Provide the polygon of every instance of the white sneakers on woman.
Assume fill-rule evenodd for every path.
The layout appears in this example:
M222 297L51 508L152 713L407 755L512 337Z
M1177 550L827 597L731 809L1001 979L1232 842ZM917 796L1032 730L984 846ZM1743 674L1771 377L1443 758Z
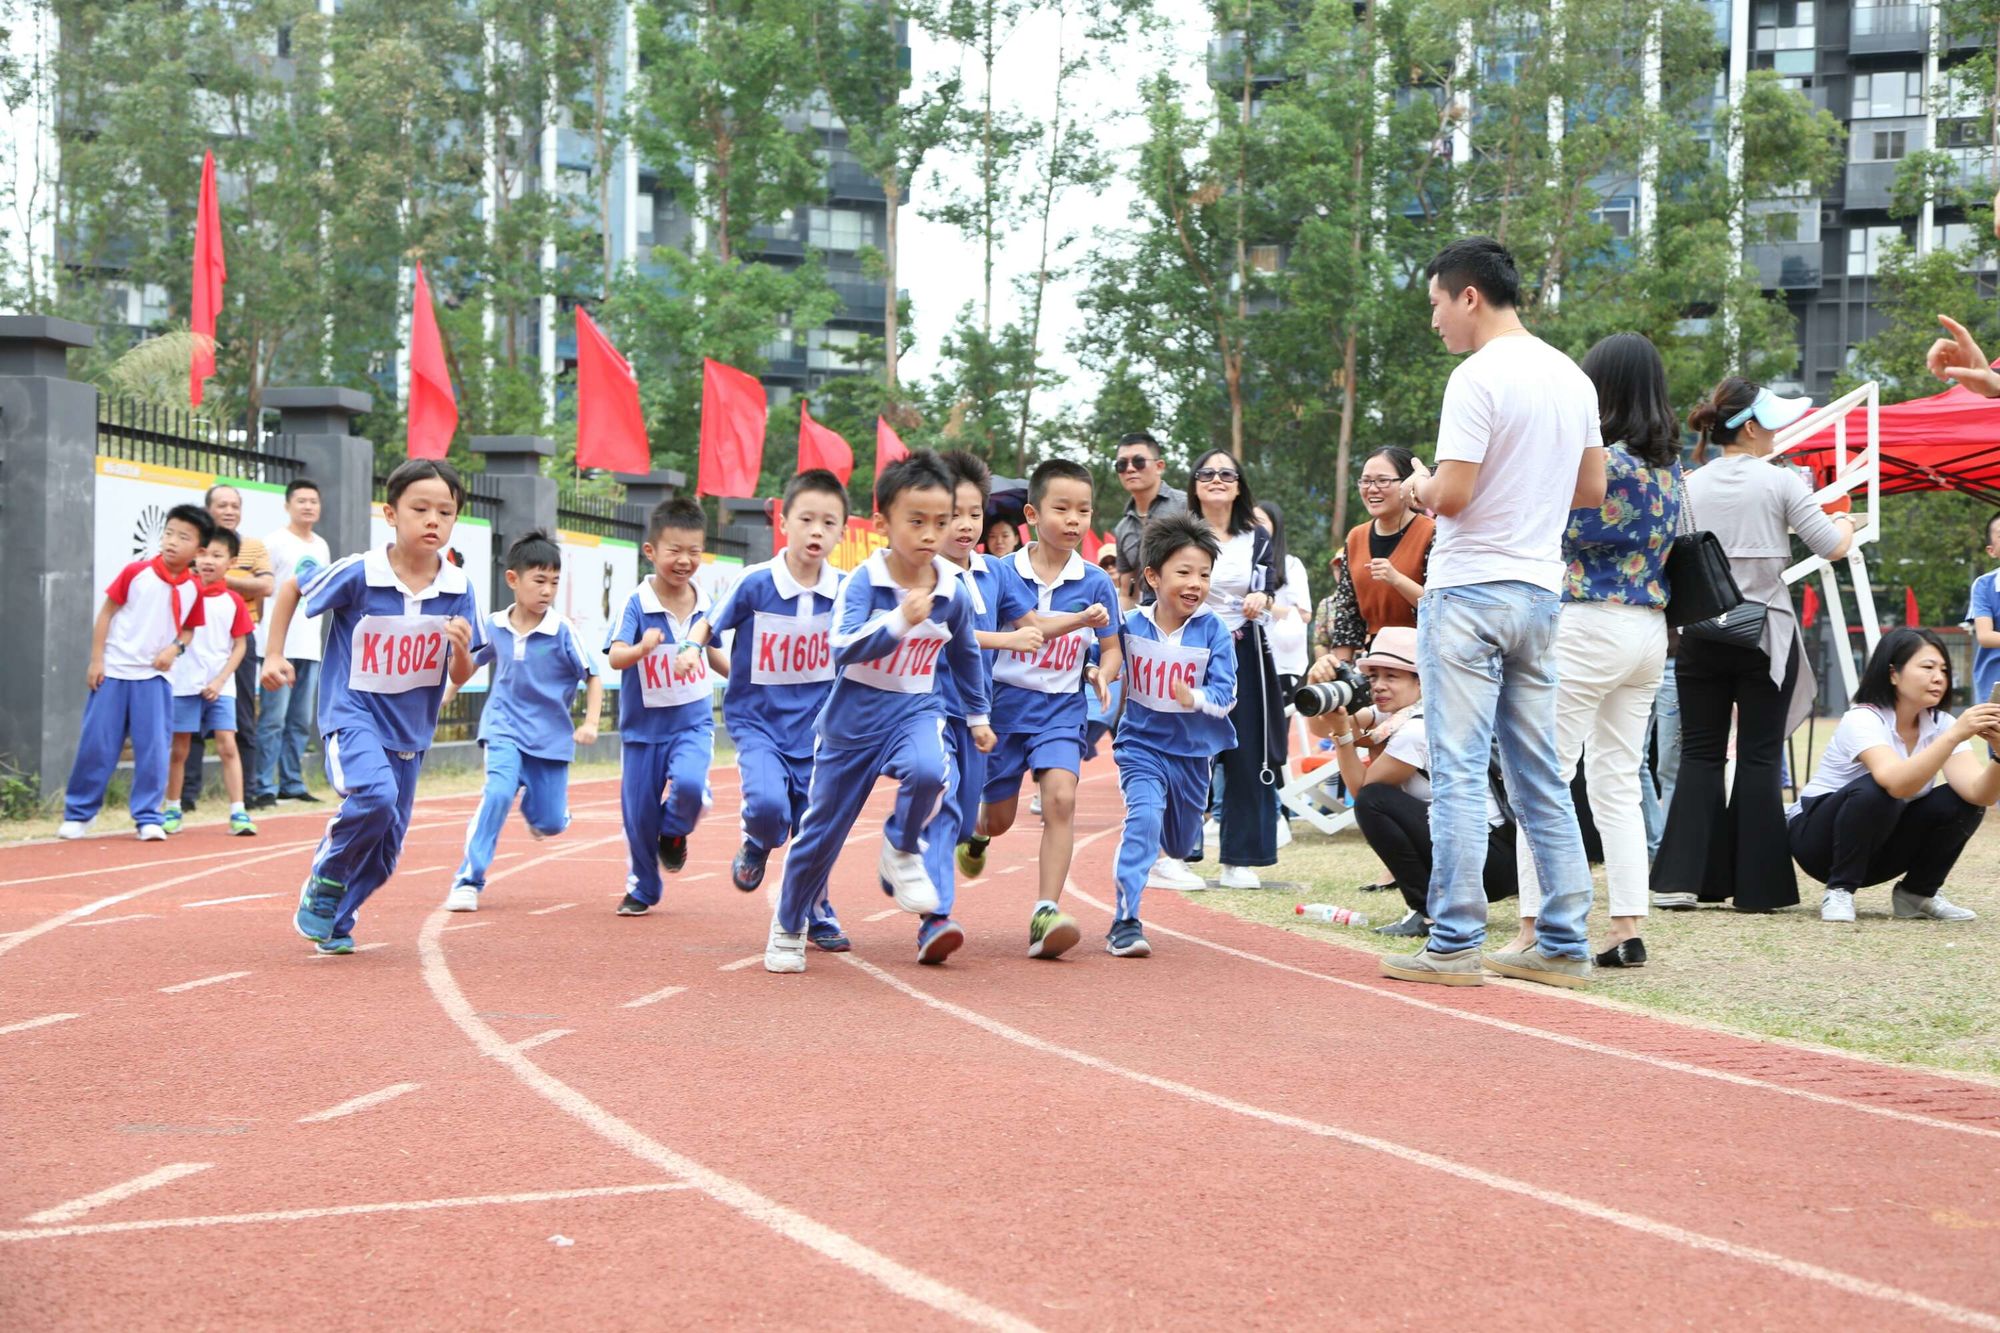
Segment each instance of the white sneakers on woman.
M1948 901L1941 892L1928 896L1908 893L1899 888L1892 891L1892 914L1897 919L1926 919L1957 922L1977 919L1977 913ZM1853 892L1829 888L1825 893L1821 909L1821 921L1831 923L1855 923L1856 915Z

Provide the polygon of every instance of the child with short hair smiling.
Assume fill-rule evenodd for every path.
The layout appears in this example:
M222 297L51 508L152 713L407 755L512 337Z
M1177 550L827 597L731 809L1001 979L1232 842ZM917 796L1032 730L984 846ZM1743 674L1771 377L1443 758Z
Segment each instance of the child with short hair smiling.
M225 576L240 554L240 539L234 531L218 527L196 558L195 569L201 588L202 620L187 649L175 663L171 676L174 693L173 741L162 827L170 834L179 833L183 822L181 799L185 762L197 736L213 732L231 807L229 829L234 836L254 836L257 831L245 808L244 773L237 737L235 669L248 649L255 628L242 597L227 585Z

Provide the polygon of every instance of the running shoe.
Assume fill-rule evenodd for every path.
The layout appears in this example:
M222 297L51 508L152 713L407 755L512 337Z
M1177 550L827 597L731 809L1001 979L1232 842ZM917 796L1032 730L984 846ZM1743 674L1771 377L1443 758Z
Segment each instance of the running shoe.
M731 868L731 881L738 890L748 893L756 891L764 880L769 851L745 841L732 861Z
M1151 866L1144 887L1192 892L1207 890L1207 881L1193 872L1183 860L1161 854Z
M447 912L476 912L479 907L480 890L477 886L466 883L455 883L451 888L443 906Z
M1134 917L1114 921L1109 932L1106 946L1107 952L1115 956L1142 958L1151 956L1151 948L1143 933L1141 922Z
M1038 791L1036 794L1031 797L1029 808L1031 813L1037 816L1042 815L1042 798Z
M1968 921L1976 919L1976 913L1947 900L1941 892L1926 896L1910 893L1898 887L1892 891L1892 912L1895 919L1930 919L1942 921Z
M138 827L136 836L139 841L166 841L167 833L160 824L147 824Z
M617 909L616 914L622 916L643 916L650 910L650 905L628 892L623 898Z
M940 905L939 894L925 868L920 854L900 851L885 839L878 862L878 876L884 892L892 897L898 907L907 912L918 914L935 913Z
M315 942L316 953L331 955L341 955L352 954L355 950L354 939L348 935L342 935Z
M66 820L61 823L57 832L57 838L64 840L75 840L83 838L88 833L89 821L78 821Z
M948 916L931 915L923 919L917 935L917 961L921 964L941 964L965 942L965 935L962 927Z
M254 836L258 833L257 826L245 811L237 811L230 814L229 831L232 836Z
M685 866L687 857L688 840L685 835L672 836L661 834L658 839L658 857L662 870L669 874L679 873Z
M1824 894L1820 915L1823 922L1836 923L1854 923L1856 919L1853 891L1840 889L1827 889Z
M294 920L295 928L302 937L323 942L332 939L342 886L310 874L302 888Z
M1696 893L1686 891L1666 892L1654 891L1651 895L1652 906L1664 910L1695 910L1700 903Z
M956 853L956 866L961 876L968 880L979 878L986 870L986 853L990 840L976 836L958 845Z
M822 951L833 953L843 953L851 951L852 945L851 940L846 936L837 922L817 922L810 925L807 933L811 943Z
M1249 867L1222 865L1219 881L1220 886L1225 889L1254 890L1261 889L1263 885L1260 877L1255 870Z
M167 834L177 834L183 829L183 813L179 807L170 807L163 812L161 826Z
M774 915L767 942L764 965L767 972L784 974L806 972L805 946L806 942L805 932L786 932L782 931Z
M1074 919L1062 912L1055 903L1045 900L1037 905L1031 918L1028 956L1032 958L1056 958L1080 941L1080 929Z

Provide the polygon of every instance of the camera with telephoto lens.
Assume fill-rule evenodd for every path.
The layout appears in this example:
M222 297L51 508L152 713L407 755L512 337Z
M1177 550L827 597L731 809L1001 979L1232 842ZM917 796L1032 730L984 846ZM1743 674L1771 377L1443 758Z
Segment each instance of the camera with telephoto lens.
M1315 716L1337 710L1351 709L1355 701L1369 697L1371 688L1367 677L1349 663L1336 663L1334 678L1326 682L1302 686L1295 693L1293 702L1296 712L1302 716Z

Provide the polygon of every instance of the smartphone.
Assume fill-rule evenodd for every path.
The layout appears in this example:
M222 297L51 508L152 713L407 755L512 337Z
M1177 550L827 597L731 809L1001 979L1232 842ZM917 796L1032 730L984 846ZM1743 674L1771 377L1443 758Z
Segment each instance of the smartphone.
M1988 702L1995 704L2000 704L2000 682L1996 682L1990 691Z

